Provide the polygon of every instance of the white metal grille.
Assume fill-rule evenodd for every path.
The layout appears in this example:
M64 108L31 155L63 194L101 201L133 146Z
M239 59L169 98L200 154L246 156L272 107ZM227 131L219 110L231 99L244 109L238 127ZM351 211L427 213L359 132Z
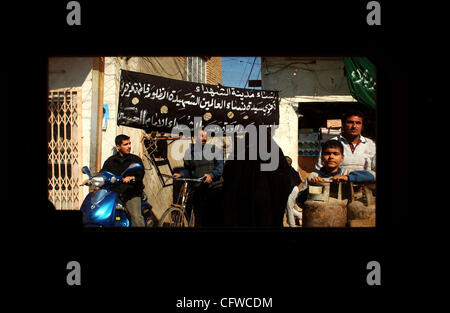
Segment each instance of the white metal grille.
M47 136L48 140L48 183L49 199L55 206L57 210L74 210L79 209L81 196L80 182L81 170L80 162L81 158L81 89L58 89L49 91Z
M206 81L206 63L204 58L200 57L186 57L186 67L187 81L203 83L207 82Z

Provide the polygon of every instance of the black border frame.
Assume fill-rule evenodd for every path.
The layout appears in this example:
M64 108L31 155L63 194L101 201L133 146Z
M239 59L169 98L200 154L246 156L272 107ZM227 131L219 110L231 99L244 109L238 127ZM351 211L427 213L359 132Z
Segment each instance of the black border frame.
M300 20L288 4L274 4L257 15L251 5L239 9L249 17L240 23L228 22L204 32L205 39L214 34L233 35L233 41L227 45L218 40L212 48L210 42L193 37L202 24L200 19L180 28L181 35L176 43L166 36L155 46L129 30L147 27L169 33L169 26L165 18L148 20L143 12L163 12L163 4L139 4L119 10L97 3L80 1L83 11L82 26L76 28L65 25L66 9L56 4L33 3L22 16L31 25L23 32L11 37L11 50L17 44L20 49L12 50L22 59L19 65L7 64L13 74L8 77L12 83L9 102L17 103L17 95L23 94L22 81L28 81L26 111L17 112L18 106L10 105L8 117L26 112L26 124L8 118L10 129L19 125L17 142L26 141L28 149L17 155L6 154L7 159L15 164L26 164L28 199L24 199L23 190L14 189L14 200L22 199L19 206L31 223L30 232L24 242L27 255L39 269L36 279L46 282L48 290L59 291L70 297L94 290L110 291L127 286L124 294L150 289L153 304L164 310L174 310L173 300L180 296L216 296L238 295L272 296L277 303L273 309L299 307L298 290L288 288L289 261L298 261L298 284L305 302L324 291L331 299L338 300L350 292L356 292L359 298L365 300L380 296L400 285L408 288L409 275L414 266L405 261L414 257L414 212L408 209L416 198L409 197L412 184L408 179L408 158L405 154L409 140L409 63L412 59L407 51L412 45L401 46L401 40L412 40L410 32L402 39L404 8L380 0L383 13L381 26L367 26L365 3L330 3L302 4L298 12L305 12ZM165 232L163 241L159 232L143 233L136 231L121 233L104 231L100 233L80 232L78 217L66 212L55 214L47 204L46 169L40 165L47 162L45 125L47 90L45 81L48 56L93 55L144 55L150 53L156 55L193 54L210 55L337 55L368 56L376 64L379 95L377 115L377 167L385 169L377 174L377 181L383 190L377 198L377 229L368 231L267 231L231 232L224 235L219 231L204 237L202 231L186 232L181 236ZM171 251L170 246L175 240L195 244L192 249L184 246L183 267L194 270L194 279L174 282L162 279L164 274L156 272L154 281L147 282L141 277L147 268L167 264L175 266L180 252ZM68 287L65 281L66 263L77 259L82 265L82 287ZM368 286L365 282L367 261L378 260L382 267L382 286ZM337 26L349 35L343 39L325 35L323 40L317 36ZM69 45L52 46L51 41L53 37L67 38L80 43L77 47ZM171 21L182 20L191 12L176 12L171 17ZM225 7L220 18L234 16L235 9ZM23 176L14 176L11 185L23 187ZM44 9L44 16L33 16L34 9ZM41 38L43 44L31 44L32 37ZM16 168L8 166L8 176L13 177ZM297 29L312 29L312 33L297 33ZM296 42L288 46L280 44L298 38ZM426 97L421 95L414 99L419 104ZM265 16L267 23L257 23ZM152 252L144 251L151 244ZM193 280L200 284L193 289ZM394 181L406 182L397 186ZM104 34L105 25L111 25Z

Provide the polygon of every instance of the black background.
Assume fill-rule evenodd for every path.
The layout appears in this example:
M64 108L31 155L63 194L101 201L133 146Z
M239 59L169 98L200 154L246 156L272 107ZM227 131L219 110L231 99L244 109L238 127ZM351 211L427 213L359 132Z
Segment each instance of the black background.
M7 98L7 128L13 136L10 149L4 151L4 165L8 170L8 208L17 215L9 224L12 228L5 238L10 251L5 257L14 265L14 271L4 268L14 277L10 291L15 291L33 306L59 307L57 300L64 300L62 307L85 309L113 307L127 308L141 305L148 311L175 311L176 299L183 297L219 299L223 297L273 297L273 311L301 311L305 308L361 310L367 308L383 308L386 303L401 308L416 300L426 274L424 261L430 256L419 233L423 226L417 206L424 203L414 179L416 172L408 143L421 138L412 126L413 108L432 107L433 98L427 90L432 89L426 60L432 60L436 52L430 49L434 8L380 1L382 26L367 26L365 1L297 3L288 2L258 3L162 3L130 1L125 3L81 1L82 26L66 25L66 1L44 3L37 2L5 10L11 18L4 28L6 34ZM47 206L46 143L47 58L53 56L90 56L95 55L237 55L367 56L376 64L378 77L377 130L377 180L378 184L377 225L376 230L295 230L191 231L179 232L126 230L93 232L82 230L80 213L55 212ZM82 286L66 285L66 264L73 260L80 261ZM381 286L366 285L367 263L373 259L381 264Z

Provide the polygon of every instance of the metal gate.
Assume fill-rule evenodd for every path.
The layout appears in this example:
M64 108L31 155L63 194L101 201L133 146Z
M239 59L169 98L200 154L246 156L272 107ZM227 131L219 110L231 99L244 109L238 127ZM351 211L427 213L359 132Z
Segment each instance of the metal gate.
M81 126L81 89L58 89L49 91L48 106L48 122L47 129L48 151L48 195L49 199L55 206L56 210L74 210L79 209L81 196L80 180L81 172Z

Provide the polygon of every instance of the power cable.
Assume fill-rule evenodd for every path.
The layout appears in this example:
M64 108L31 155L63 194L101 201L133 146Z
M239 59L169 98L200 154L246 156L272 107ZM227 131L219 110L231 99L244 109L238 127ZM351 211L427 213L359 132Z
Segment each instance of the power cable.
M256 61L257 56L256 58L255 56L250 72L248 78L245 85L244 84L244 88L246 87L249 81L251 73L252 73L253 68Z
M246 61L246 65L243 72L240 80L238 85L240 88L241 84L241 83L245 74L245 72L247 67L247 63Z

